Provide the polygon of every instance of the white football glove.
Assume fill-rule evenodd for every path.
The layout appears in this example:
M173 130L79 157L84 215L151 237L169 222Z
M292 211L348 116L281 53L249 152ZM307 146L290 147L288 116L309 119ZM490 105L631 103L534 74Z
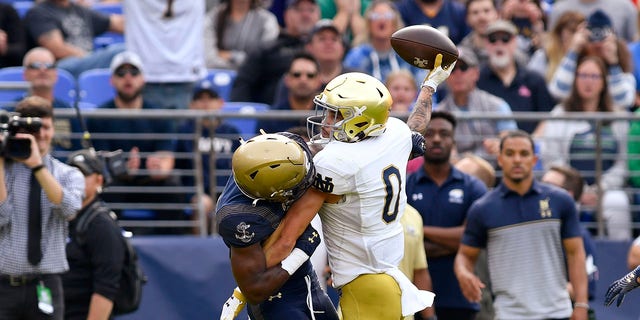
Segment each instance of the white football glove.
M232 296L224 303L222 311L220 316L220 320L232 320L236 318L246 305L246 301L244 296L238 287L236 287L233 292Z
M442 54L438 54L434 62L434 67L425 78L422 87L427 86L431 88L436 92L437 88L442 82L448 78L452 71L456 63L456 61L447 67L448 68L443 69L441 65L443 56Z

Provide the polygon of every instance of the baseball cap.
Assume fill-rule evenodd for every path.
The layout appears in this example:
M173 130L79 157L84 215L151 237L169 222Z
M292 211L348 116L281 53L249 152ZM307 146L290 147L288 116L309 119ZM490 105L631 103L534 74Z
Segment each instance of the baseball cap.
M297 6L300 2L305 1L309 2L313 4L316 4L316 0L286 0L286 8L288 9L293 6Z
M91 149L83 149L75 152L69 155L67 162L68 165L76 167L86 176L96 173L103 174L103 164L101 160L97 156L95 151Z
M140 70L142 72L144 72L143 68L143 64L141 58L136 53L129 51L124 51L113 57L110 66L110 70L112 74L120 67L125 64L129 64Z
M193 100L198 99L203 92L206 92L210 94L213 99L218 98L220 97L213 84L210 80L206 79L204 79L195 84L192 98Z
M587 27L591 32L590 41L602 41L607 35L611 33L612 29L612 22L608 15L604 12L602 10L598 9L589 16L587 20Z
M486 36L498 32L505 32L510 34L513 36L517 35L518 31L516 27L512 22L505 20L497 20L488 26L484 34Z
M340 35L340 32L335 25L332 19L321 19L315 24L311 32L311 36L313 36L320 31L329 30L333 31L335 34Z
M467 64L468 66L473 67L478 66L479 63L476 55L472 50L468 48L463 46L459 46L458 49L458 60L460 60Z

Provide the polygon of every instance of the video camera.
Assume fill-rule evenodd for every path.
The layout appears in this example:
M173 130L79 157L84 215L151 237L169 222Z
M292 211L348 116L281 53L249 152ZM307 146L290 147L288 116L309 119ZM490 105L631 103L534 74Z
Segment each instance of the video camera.
M31 140L26 138L18 138L14 136L18 133L26 133L33 134L38 133L42 125L42 121L41 118L35 117L21 117L19 113L0 110L0 135L1 139L0 144L0 156L6 158L27 159L31 154Z
M115 178L121 177L127 174L127 165L122 150L110 151L96 151L92 148L77 150L68 156L67 164L77 167L85 176L95 173L99 173L104 177L103 186L107 186L111 184Z
M105 151L97 151L96 154L99 160L103 163L103 167L102 174L104 178L103 184L105 187L111 184L115 178L123 177L123 176L127 175L127 163L122 151L123 150L119 149L111 152Z

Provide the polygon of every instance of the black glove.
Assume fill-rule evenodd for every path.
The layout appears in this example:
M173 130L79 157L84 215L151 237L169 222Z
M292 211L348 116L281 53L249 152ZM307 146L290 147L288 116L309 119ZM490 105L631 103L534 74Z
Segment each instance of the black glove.
M319 245L321 241L319 233L309 224L306 229L296 241L295 248L299 248L309 256L311 256Z
M626 275L622 278L612 283L606 292L604 304L607 306L611 305L617 296L617 304L618 308L622 303L624 299L626 293L640 286L637 280L640 275L640 265L638 267Z
M412 131L412 148L409 160L419 157L424 155L425 149L425 140L423 135L415 131Z

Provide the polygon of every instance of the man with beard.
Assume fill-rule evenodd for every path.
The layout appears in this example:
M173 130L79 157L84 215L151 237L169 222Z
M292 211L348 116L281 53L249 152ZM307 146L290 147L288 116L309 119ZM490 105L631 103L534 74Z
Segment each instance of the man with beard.
M295 55L288 69L283 78L283 82L287 92L286 97L273 105L271 110L310 111L314 109L313 99L321 89L321 80L319 74L319 65L316 59L310 53L301 52ZM256 129L262 129L268 133L273 133L286 131L290 128L300 126L306 126L306 117L299 119L260 119L257 124Z
M486 91L505 100L514 112L549 112L555 103L548 90L543 76L527 69L517 63L515 56L518 49L516 37L517 29L510 21L498 20L488 26L485 32L484 43L488 56L488 64L482 67L477 83L479 89ZM530 121L518 121L518 128L531 134L535 129L538 122Z
M501 140L498 162L504 172L501 184L476 201L471 207L467 216L467 222L454 265L456 275L464 296L470 301L478 302L481 298L481 290L486 286L474 273L475 264L481 249L486 247L489 264L489 274L494 300L496 319L558 319L586 320L588 307L587 280L585 264L585 253L574 201L567 192L559 188L535 181L532 169L538 159L534 154L532 137L525 132L519 130L507 132ZM573 310L566 284L567 274L574 291L574 301Z
M137 139L135 135L146 134L156 134L164 136L172 135L176 133L175 125L169 120L141 118L136 116L128 118L111 119L97 118L89 119L88 124L89 131L97 137L93 142L95 149L109 151L121 149L128 154L127 164L128 176L117 180L117 184L129 186L180 186L179 177L170 173L174 170L175 159L173 153L176 144L170 139ZM158 109L143 99L142 92L145 83L143 66L139 56L133 52L125 51L115 56L110 67L112 74L110 81L116 92L114 99L103 104L99 109L115 109L124 111L146 109ZM110 193L105 195L105 201L110 202L180 203L184 197L180 194L156 194L142 193L116 194ZM149 218L160 218L166 215L166 219L175 219L181 215L173 211L162 210L157 212L153 212ZM127 133L126 138L99 138L99 134ZM149 170L149 174L138 174L144 170Z
M449 112L435 111L432 115L425 136L425 147L424 162L422 169L408 176L406 186L408 203L419 211L423 219L424 244L427 255L428 269L432 279L433 291L437 293L435 308L437 318L441 320L473 320L479 309L479 303L467 301L460 290L453 269L454 259L460 243L468 211L474 201L486 193L486 186L477 178L460 171L450 164L451 153L455 143L454 134L457 120Z

